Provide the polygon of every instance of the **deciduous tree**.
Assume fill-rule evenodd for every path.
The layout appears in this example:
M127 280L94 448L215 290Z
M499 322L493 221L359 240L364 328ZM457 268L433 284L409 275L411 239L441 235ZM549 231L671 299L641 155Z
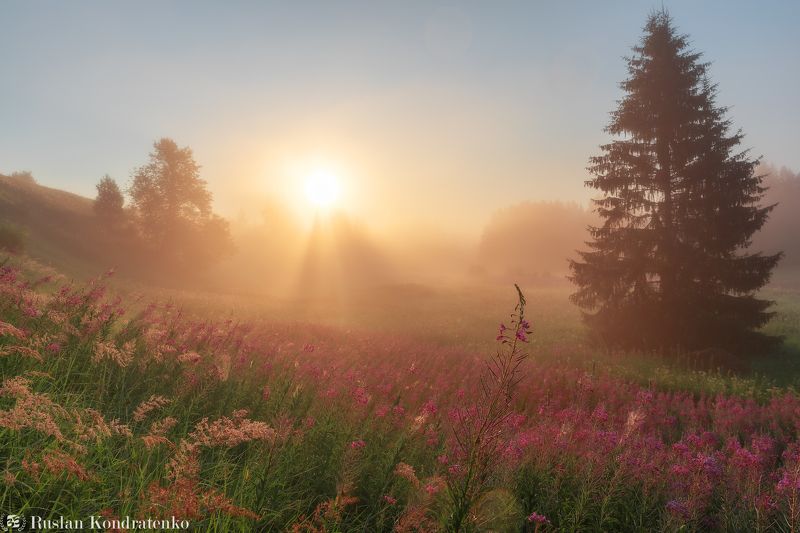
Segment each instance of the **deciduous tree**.
M135 170L132 183L128 191L138 228L145 239L166 259L171 258L185 265L209 262L231 250L232 245L227 221L213 214L211 206L212 196L199 174L200 166L195 162L192 151L189 147L180 148L172 139L162 138L154 143L149 162Z

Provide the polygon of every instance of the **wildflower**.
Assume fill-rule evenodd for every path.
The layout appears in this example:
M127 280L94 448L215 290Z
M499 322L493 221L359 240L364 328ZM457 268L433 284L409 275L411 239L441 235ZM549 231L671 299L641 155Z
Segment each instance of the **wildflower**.
M437 414L438 410L436 403L432 400L428 400L422 407L422 414L427 416L427 414L431 416Z
M180 354L176 359L181 363L186 363L197 364L201 359L201 355L194 351L191 351Z
M499 326L499 330L498 334L496 338L497 341L501 341L505 339L505 333L508 328L502 322Z
M396 465L394 472L397 476L407 480L414 486L417 487L419 486L419 480L416 475L414 468L410 465L403 462L401 462Z
M800 490L800 477L791 473L787 471L783 475L776 485L776 492L783 493L789 491Z
M25 335L23 331L8 323L0 321L0 336L6 335L20 339L24 339Z
M640 425L643 422L645 414L640 409L635 409L630 411L627 418L624 431L623 438L626 438L632 434Z
M215 354L214 361L214 377L220 381L224 382L229 378L232 364L231 356L227 353Z
M685 520L689 517L690 513L688 508L686 504L677 500L670 500L666 505L666 509L672 514L680 518Z
M362 405L366 405L369 401L370 397L364 387L356 387L352 393L353 400L358 404Z
M24 428L30 428L52 437L59 441L66 440L56 420L57 417L65 418L69 415L62 407L54 402L47 395L35 393L29 390L30 380L21 376L17 376L5 380L0 388L0 396L15 397L17 402L10 410L0 410L0 427L4 427L18 431Z
M153 422L150 428L150 435L164 436L164 435L177 425L178 420L172 417L167 417L162 420Z
M56 342L52 342L47 345L46 348L48 352L55 354L59 353L61 350L61 346L60 344Z
M162 435L157 435L149 434L142 437L142 441L145 446L148 450L152 449L161 444L164 444L170 446L174 446L172 442L168 439Z
M269 400L271 392L269 385L264 385L261 396L262 396L262 400L267 401Z
M446 482L441 477L437 476L432 476L425 485L424 489L428 496L433 496L437 494L446 487Z
M608 413L603 405L597 405L592 413L592 417L595 421L603 423L608 420Z
M128 426L120 423L118 419L114 419L109 422L109 426L112 432L116 434L128 437L132 437L132 432Z
M16 353L36 360L41 363L43 359L39 353L35 350L26 346L13 345L15 346L10 346L0 347L0 356L8 355Z
M32 461L27 457L23 458L21 463L24 471L30 475L34 478L38 478L41 472L41 465L34 461Z
M121 367L126 367L133 359L133 351L134 345L132 341L125 343L122 348L118 348L113 342L105 341L100 341L95 344L92 360L96 363L104 359L108 359L113 361Z
M74 425L74 431L79 440L100 442L104 439L113 435L121 435L129 437L133 434L126 425L122 424L116 419L107 423L102 414L95 410L87 407L86 409L73 411L73 416L76 421ZM88 423L83 420L88 418Z
M169 404L172 401L160 395L153 395L143 402L134 410L133 419L136 422L140 422L144 420L151 411L161 408Z
M757 499L756 504L757 508L764 512L769 512L773 511L777 509L778 505L776 501L772 495L766 493L760 495Z
M276 431L263 422L255 421L239 417L229 418L223 417L213 422L209 423L207 418L203 418L196 426L190 437L199 445L211 447L216 446L233 447L239 444L255 440L272 441L276 438Z
M43 314L30 302L25 302L22 306L22 310L26 317L31 318L37 318Z
M545 524L549 524L550 522L547 517L543 515L536 512L532 512L527 518L527 522L534 523L540 525Z
M355 440L350 443L350 448L353 449L363 449L366 445L365 441L361 440Z
M394 505L397 503L397 499L392 496L387 494L383 496L384 501L386 502L390 505Z
M457 464L453 464L448 467L448 472L451 476L455 477L459 477L464 473L464 469L461 465Z
M84 481L90 480L91 476L87 472L84 467L79 464L72 456L64 452L57 450L52 450L44 455L42 458L45 468L54 475L65 473L78 479Z

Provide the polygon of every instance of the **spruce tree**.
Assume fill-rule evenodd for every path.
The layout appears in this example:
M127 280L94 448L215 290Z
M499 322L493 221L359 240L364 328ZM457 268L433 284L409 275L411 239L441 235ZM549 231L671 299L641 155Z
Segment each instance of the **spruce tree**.
M571 278L578 288L571 299L584 310L584 317L591 330L609 346L630 349L688 350L719 348L737 352L762 349L776 340L757 331L770 319L772 302L755 297L756 291L767 283L782 254L766 255L748 251L752 235L761 228L774 206L760 206L765 187L755 170L758 160L737 149L743 138L741 131L732 132L726 109L716 104L716 86L708 78L708 63L701 62L701 54L691 50L686 37L677 33L669 14L662 10L649 16L642 39L627 60L629 77L620 84L625 93L605 130L615 138L601 147L602 154L590 159L588 186L603 193L593 202L603 224L589 228L591 239L577 261L571 261Z

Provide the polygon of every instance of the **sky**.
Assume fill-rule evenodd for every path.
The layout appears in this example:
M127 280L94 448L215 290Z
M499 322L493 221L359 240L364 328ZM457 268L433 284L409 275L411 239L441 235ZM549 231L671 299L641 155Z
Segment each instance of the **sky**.
M478 232L496 209L526 200L568 200L586 203L593 193L585 188L587 161L609 137L602 131L620 94L619 83L626 75L624 58L639 38L647 15L663 2L408 1L262 2L139 1L135 2L0 0L0 172L30 170L41 184L93 197L95 184L106 172L126 187L134 168L145 163L154 141L164 136L191 147L214 196L216 210L233 219L251 219L266 203L278 201L302 216L312 210L303 196L304 177L321 170L340 177L342 209L375 228L425 227L458 236ZM678 26L711 64L711 76L719 85L719 104L731 106L730 119L746 133L745 145L774 165L800 169L800 2L663 1Z

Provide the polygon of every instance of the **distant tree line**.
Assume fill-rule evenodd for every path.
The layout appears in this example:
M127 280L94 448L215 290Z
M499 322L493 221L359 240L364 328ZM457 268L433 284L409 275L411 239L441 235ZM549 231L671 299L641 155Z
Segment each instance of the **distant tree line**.
M568 259L576 259L576 250L584 247L587 226L597 226L599 216L578 204L565 202L527 201L497 210L484 228L478 244L474 271L490 279L509 283L516 280L528 283L562 281L569 268ZM796 280L800 271L800 174L768 164L760 164L755 171L757 175L764 175L763 182L766 190L760 204L766 206L776 204L763 228L755 234L749 249L755 251L783 250L785 256L774 272L782 274L780 280ZM520 245L520 237L524 236L524 245Z
M780 265L782 269L793 270L795 275L800 267L800 173L794 173L785 167L779 168L769 164L762 164L755 171L760 175L764 175L764 183L767 187L763 200L764 205L776 205L762 231L754 235L752 248L756 250L782 250L785 256Z
M115 180L106 174L97 185L97 196L93 205L96 215L113 230L130 227L161 262L184 268L207 265L232 251L233 246L227 221L213 213L211 205L212 197L199 173L200 169L189 147L179 147L172 139L162 138L154 143L148 162L134 170L131 184L126 190L129 202L126 208L123 192Z
M576 203L552 202L525 202L498 210L493 214L481 235L477 251L477 271L488 278L508 283L515 281L531 283L565 282L564 276L568 270L567 258L575 258L575 250L580 247L585 239L586 226L596 222L596 215Z

